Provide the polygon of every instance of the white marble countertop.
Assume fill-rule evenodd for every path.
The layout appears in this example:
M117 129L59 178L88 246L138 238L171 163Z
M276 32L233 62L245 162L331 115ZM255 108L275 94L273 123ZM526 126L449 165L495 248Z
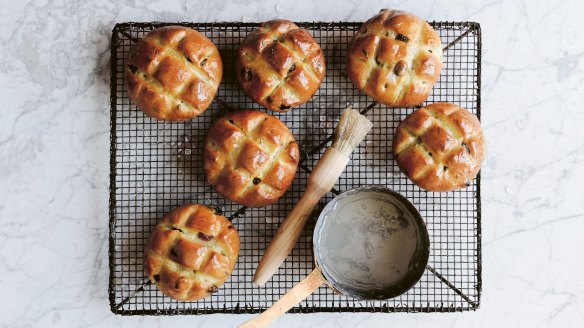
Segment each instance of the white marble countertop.
M584 180L584 109L580 98L584 95L584 41L582 37L584 2L578 0L562 1L341 1L170 1L144 5L128 1L92 1L86 3L60 0L0 1L1 42L0 91L4 109L0 115L0 327L170 326L175 327L231 327L252 315L215 315L164 317L124 317L111 314L107 297L108 270L107 233L109 154L109 47L111 28L119 21L261 21L278 17L301 21L363 21L385 7L405 9L429 20L474 21L481 23L483 35L482 122L488 140L488 157L482 169L483 221L483 292L478 312L439 314L288 314L275 323L276 327L363 327L386 326L414 327L489 326L584 326L584 280L578 276L584 269L581 252L584 247L584 194L580 185Z

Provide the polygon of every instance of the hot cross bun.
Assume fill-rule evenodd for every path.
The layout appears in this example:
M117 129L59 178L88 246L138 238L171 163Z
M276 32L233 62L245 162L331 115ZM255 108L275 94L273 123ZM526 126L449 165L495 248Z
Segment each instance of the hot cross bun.
M325 62L322 50L307 30L300 28L292 22L285 20L273 20L262 24L259 28L248 35L240 47L237 65L237 74L240 84L245 92L252 100L266 108L276 111L286 111L293 107L307 102L317 91L324 77L325 69Z
M379 102L392 107L408 107L420 104L427 98L434 84L438 80L442 65L442 51L440 38L436 31L425 21L411 14L395 10L384 9L361 26L354 38L348 52L348 62L347 69L349 77L358 88Z
M145 249L144 260L145 271L150 281L157 284L158 288L166 295L176 300L197 300L208 296L212 293L216 292L231 274L236 263L240 247L239 235L234 227L225 217L216 214L206 206L188 204L175 209L166 215L155 228Z
M156 29L149 33L134 46L126 65L127 86L132 101L147 115L161 120L172 121L180 121L190 119L200 114L209 107L216 93L222 77L222 64L219 51L211 41L199 32L189 28L177 26L169 26Z
M483 132L477 117L463 108L450 103L434 103L415 111L399 124L393 143L393 153L399 167L417 186L429 191L450 191L468 186L480 169L485 153L485 145Z
M280 198L291 184L297 169L299 158L299 151L298 146L292 134L285 124L275 117L258 111L238 111L221 118L208 131L205 147L204 168L208 182L215 187L216 191L232 201L248 207L261 207L271 204Z

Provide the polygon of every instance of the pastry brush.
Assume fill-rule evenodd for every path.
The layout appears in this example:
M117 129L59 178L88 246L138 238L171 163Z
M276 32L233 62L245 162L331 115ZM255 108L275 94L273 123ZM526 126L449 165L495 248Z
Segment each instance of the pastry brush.
M336 128L333 143L324 153L309 176L306 191L281 225L262 257L256 270L253 282L259 285L265 284L278 269L296 243L307 221L315 206L325 194L331 190L349 162L350 155L371 129L373 124L357 111L349 107L344 111Z

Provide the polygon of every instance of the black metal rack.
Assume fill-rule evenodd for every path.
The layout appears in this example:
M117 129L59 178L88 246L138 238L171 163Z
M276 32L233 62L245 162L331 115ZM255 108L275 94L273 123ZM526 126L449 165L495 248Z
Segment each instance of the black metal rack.
M290 312L451 312L477 309L480 302L481 280L481 225L480 176L467 189L445 193L425 192L414 185L400 172L390 152L394 129L414 108L391 109L377 103L357 90L347 78L345 68L347 47L361 22L311 22L298 24L311 32L324 51L327 65L326 77L317 94L307 103L286 113L270 113L284 121L293 132L301 147L302 157L294 182L285 195L273 205L259 209L246 209L223 198L206 184L201 161L201 151L206 131L215 120L229 111L246 108L263 110L249 99L239 87L234 73L237 50L244 37L260 24L254 23L118 23L112 31L111 52L111 143L109 264L110 268L109 293L111 310L118 315L156 315L259 312L268 307L312 270L311 238L314 221L321 208L340 192L362 185L385 185L407 197L419 209L427 224L432 246L428 267L418 284L404 295L387 301L360 301L334 294L331 289L323 287ZM224 65L224 77L213 105L200 116L188 122L168 123L147 117L132 104L126 92L124 65L134 43L152 29L166 25L183 25L197 29L211 39L220 50ZM240 234L241 248L238 264L229 280L212 296L199 301L185 302L171 300L146 281L142 266L142 252L153 227L162 216L173 208L189 202L204 204L218 209L234 222ZM279 271L264 287L253 286L251 282L257 263L280 223L302 194L308 174L329 142L342 110L349 105L360 110L375 124L373 130L356 150L349 165L332 192L322 200L296 246ZM431 22L439 33L444 47L444 65L441 76L425 104L442 101L455 103L480 116L481 33L479 24L470 22Z

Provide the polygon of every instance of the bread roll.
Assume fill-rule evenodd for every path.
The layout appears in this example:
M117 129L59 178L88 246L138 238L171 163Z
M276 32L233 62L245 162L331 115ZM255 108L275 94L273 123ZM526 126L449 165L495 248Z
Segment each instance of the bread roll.
M412 112L398 127L393 143L393 153L399 167L417 186L429 191L450 191L468 186L479 171L485 154L485 145L483 132L477 117L463 108L450 103L435 103Z
M145 249L144 260L145 271L150 281L156 284L165 295L178 300L197 300L208 296L216 291L232 273L237 259L240 247L240 242L238 234L235 228L225 217L215 214L214 211L202 205L188 204L175 209L166 215L155 228Z
M421 104L428 96L439 77L442 65L442 51L440 38L436 32L427 22L411 14L401 11L385 9L361 26L354 38L348 50L348 58L347 71L350 78L357 87L371 97L383 104L393 107L409 107Z
M316 93L324 77L325 71L325 62L322 50L307 30L300 28L292 22L285 20L273 20L262 24L259 28L248 35L240 47L237 65L237 74L241 87L252 100L266 108L281 112L305 103Z
M299 160L299 151L298 146L292 134L285 124L275 117L258 111L238 111L221 118L208 131L205 147L204 168L208 182L215 187L216 191L232 201L248 207L261 207L271 204L280 198L290 185L295 175Z
M169 26L153 30L137 43L133 49L126 65L126 72L128 92L133 102L147 115L161 120L172 121L181 121L190 119L204 112L210 105L216 93L222 78L223 69L219 51L211 41L199 32L189 28L177 26Z

